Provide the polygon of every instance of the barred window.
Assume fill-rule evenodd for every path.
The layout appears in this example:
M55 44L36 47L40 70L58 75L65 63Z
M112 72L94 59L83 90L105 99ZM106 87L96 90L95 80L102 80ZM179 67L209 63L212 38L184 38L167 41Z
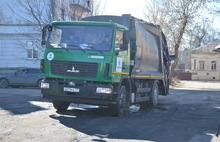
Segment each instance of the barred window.
M199 61L199 70L204 70L205 68L205 62L203 61Z
M211 70L216 70L216 61L211 61Z
M38 47L36 43L37 42L28 41L27 44L27 58L38 58Z

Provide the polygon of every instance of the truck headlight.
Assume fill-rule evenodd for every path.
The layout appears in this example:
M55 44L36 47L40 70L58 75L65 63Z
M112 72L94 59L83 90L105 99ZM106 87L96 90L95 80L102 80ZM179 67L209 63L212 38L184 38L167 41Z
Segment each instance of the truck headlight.
M41 82L41 88L49 88L49 83Z
M111 88L103 88L99 87L96 89L96 93L103 93L110 94L112 92Z

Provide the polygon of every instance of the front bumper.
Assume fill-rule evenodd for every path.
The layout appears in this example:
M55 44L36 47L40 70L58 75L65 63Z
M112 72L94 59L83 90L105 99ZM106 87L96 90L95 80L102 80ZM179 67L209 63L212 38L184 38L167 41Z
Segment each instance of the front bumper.
M109 84L89 83L88 83L84 81L62 80L56 79L45 79L42 81L41 88L41 92L43 96L43 98L45 98L53 100L67 101L73 103L83 104L98 105L102 105L106 106L110 104L116 104L113 100L113 96L112 89L113 91L113 86Z

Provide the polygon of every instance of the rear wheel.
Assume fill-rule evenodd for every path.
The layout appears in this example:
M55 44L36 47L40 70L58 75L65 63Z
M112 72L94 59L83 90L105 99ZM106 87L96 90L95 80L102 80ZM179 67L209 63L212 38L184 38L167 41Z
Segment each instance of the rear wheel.
M147 107L152 106L157 106L158 102L159 92L159 88L158 83L159 82L156 81L152 82L151 91L149 94L150 95L149 98L150 96L149 100L145 101L140 103L140 110L145 110Z
M159 93L159 89L158 82L156 81L154 81L152 85L151 91L150 94L150 98L148 102L147 101L148 105L153 106L157 106L158 104Z
M70 103L65 101L61 101L53 100L53 104L54 108L58 110L59 111L66 111L70 104Z
M118 96L117 101L116 99L116 104L110 105L109 108L113 115L116 116L120 116L124 115L127 108L128 108L127 93L126 88L125 86L121 86Z
M1 79L0 80L0 88L7 88L9 85L9 81L5 78Z

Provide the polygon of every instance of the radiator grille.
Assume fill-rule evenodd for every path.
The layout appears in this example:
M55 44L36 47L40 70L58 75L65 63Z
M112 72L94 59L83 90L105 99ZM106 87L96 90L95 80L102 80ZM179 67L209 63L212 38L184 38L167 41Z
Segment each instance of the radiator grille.
M71 76L80 77L95 78L97 74L98 66L98 64L96 63L81 62L67 61L58 61L55 60L51 61L51 73L54 75Z

